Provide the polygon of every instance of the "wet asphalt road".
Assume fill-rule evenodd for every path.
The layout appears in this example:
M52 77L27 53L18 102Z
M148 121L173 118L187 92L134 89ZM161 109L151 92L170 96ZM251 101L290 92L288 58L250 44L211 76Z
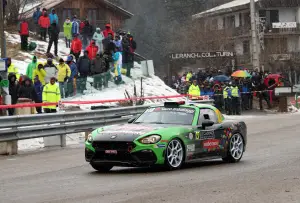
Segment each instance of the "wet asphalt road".
M249 202L253 203L272 202L300 202L300 113L291 115L280 115L260 116L256 118L245 118L248 128L248 147L241 162L237 164L226 164L219 161L213 161L188 165L181 170L169 172L150 169L114 168L112 172L105 174L95 172L84 160L84 147L80 146L58 150L50 150L32 153L28 153L11 157L0 157L0 203L19 202L101 202L105 203L112 202L139 202L143 203L158 202L219 202Z

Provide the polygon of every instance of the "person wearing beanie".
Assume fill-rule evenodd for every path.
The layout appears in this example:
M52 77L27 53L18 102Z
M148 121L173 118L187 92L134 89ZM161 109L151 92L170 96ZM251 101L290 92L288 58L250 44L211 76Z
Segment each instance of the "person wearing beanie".
M7 58L7 75L11 74L9 73L14 73L16 75L17 79L18 81L20 77L20 76L18 68L16 67L15 66L12 62L11 58Z
M48 58L47 62L44 67L44 69L46 73L45 79L45 83L47 84L49 83L51 78L55 77L56 79L58 71L57 67L53 64L53 60L52 58Z
M42 97L43 101L43 103L58 103L61 99L61 95L59 86L56 83L56 79L57 78L53 77L50 79L50 83L47 84L43 89ZM58 105L53 105L49 106L44 106L44 112L47 113L53 113L57 112L56 107Z
M79 76L77 81L78 83L77 88L78 86L78 91L76 91L80 94L83 94L86 89L87 76L91 73L91 61L88 56L89 52L86 50L85 52L84 50L84 55L80 57L77 64Z
M35 78L33 78L33 73L37 66L37 57L35 56L33 56L32 62L29 64L28 65L26 72L26 76L30 78L31 80Z
M70 97L74 96L74 86L75 86L74 82L76 75L77 77L78 72L77 67L73 60L74 60L74 57L71 55L70 54L67 58L67 63L70 68L71 72L71 74L67 82L67 84L66 97Z
M49 54L53 44L54 42L54 53L57 58L58 54L58 42L60 30L59 31L59 26L56 21L57 20L54 20L50 28L52 29L49 29L49 36L50 40L49 41L47 50L47 54Z
M71 70L70 68L61 57L59 60L59 65L56 67L58 68L57 81L58 81L61 95L61 98L65 98L65 89L66 83L70 77L71 75Z

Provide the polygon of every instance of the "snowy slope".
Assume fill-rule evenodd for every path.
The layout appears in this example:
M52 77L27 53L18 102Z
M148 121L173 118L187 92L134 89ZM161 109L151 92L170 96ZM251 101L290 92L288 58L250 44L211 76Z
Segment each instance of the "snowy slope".
M155 76L151 77L144 77L142 73L140 65L136 62L132 71L132 78L130 78L123 76L123 80L125 81L125 84L118 86L111 82L109 83L109 87L101 91L95 90L88 82L87 86L87 90L83 96L76 96L73 98L69 98L65 100L78 101L105 100L110 99L125 99L124 93L126 89L129 93L129 94L133 95L134 84L136 84L138 96L140 92L140 79L143 78L143 86L144 96L148 97L151 96L165 96L172 95L170 96L179 95L176 91L165 85L163 81L159 77ZM45 55L48 44L47 42L39 41L29 38L29 41L35 41L37 44L37 49L33 52L27 52L17 51L17 59L12 58L12 61L16 67L18 67L20 73L25 74L28 64L31 62L33 55L39 55L43 56ZM26 140L18 142L18 146L20 150L33 149L42 148L44 145L43 138L38 138L36 139ZM81 132L80 134L70 135L67 138L68 144L77 144L82 142L83 138L83 134ZM59 40L59 48L58 46L59 55L65 59L69 52L69 49L66 48L63 40ZM7 37L7 42L15 45L20 43L20 39L19 35L6 33ZM79 107L84 109L88 108L92 105L83 105ZM44 62L47 60L44 58L38 60ZM156 103L160 101L147 101L147 103L151 102ZM89 78L88 81L92 82L93 78Z
M91 87L88 82L87 89L84 96L75 96L66 100L79 101L97 100L116 99L124 99L124 93L126 89L132 96L134 84L136 84L138 95L140 92L140 79L143 77L143 83L144 96L173 96L178 94L177 92L165 85L163 81L158 77L155 76L151 77L144 77L143 76L140 65L136 62L132 71L132 78L130 78L123 76L123 80L126 81L124 85L117 86L112 82L109 83L109 88L98 91ZM32 58L34 54L40 55L44 55L48 46L47 42L40 41L34 40L30 37L29 41L35 41L37 44L37 49L33 52L30 53L19 51L18 57L23 59L21 60L13 60L14 65L19 68L19 72L25 74L28 63L30 63ZM60 57L66 58L69 52L69 49L65 47L65 44L63 40L59 40L59 45L58 49ZM20 39L19 35L7 33L7 41L13 44L18 44ZM92 82L94 80L90 77L88 81ZM44 63L45 59L38 59ZM86 108L90 108L87 105Z

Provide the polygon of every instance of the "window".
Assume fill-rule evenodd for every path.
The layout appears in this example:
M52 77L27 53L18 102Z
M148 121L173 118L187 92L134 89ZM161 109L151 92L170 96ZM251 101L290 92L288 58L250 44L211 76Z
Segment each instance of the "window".
M209 115L209 119L215 123L218 123L218 118L215 112L213 111L215 110L209 109L200 109L200 113L198 121L198 125L201 125L204 120L205 120L204 115L204 114L208 114Z
M135 122L136 123L145 123L150 124L148 123L157 124L169 124L188 125L192 125L194 118L195 110L191 108L172 108L159 107L155 108L150 108L145 111Z
M245 54L249 54L250 52L250 44L248 40L244 41L243 42L243 53Z
M271 23L279 22L279 11L277 10L271 10L269 11L270 13L270 19Z

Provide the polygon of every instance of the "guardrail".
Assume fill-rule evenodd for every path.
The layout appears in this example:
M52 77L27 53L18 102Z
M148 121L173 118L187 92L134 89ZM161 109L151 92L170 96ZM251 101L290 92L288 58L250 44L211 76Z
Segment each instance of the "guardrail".
M150 106L134 106L136 107L116 108L102 110L70 112L49 114L31 115L18 116L4 117L0 117L0 142L14 141L19 140L29 139L42 137L46 137L91 131L96 128L106 125L110 125L125 122L132 116L134 116L142 113Z

